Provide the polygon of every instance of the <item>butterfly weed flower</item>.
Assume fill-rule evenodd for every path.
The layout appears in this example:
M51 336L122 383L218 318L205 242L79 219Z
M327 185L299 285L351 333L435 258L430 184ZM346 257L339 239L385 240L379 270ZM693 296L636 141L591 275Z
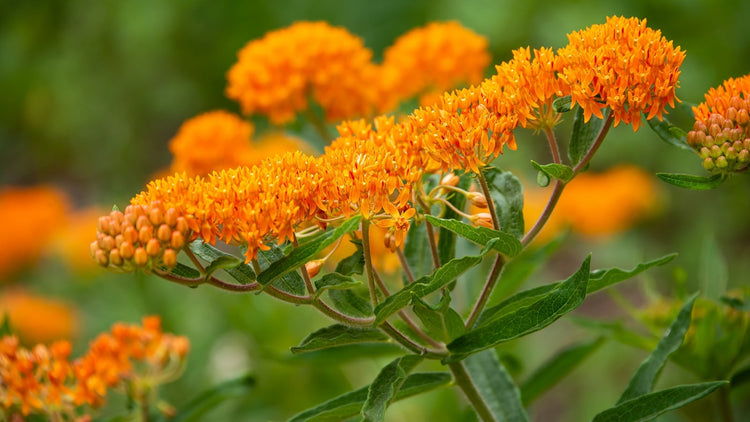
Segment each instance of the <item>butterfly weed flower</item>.
M730 78L723 82L721 86L709 89L705 96L705 101L692 109L695 115L695 122L692 130L687 135L687 141L698 153L703 160L703 167L713 173L725 173L745 170L750 162L750 130L748 126L750 122L750 75L737 78Z
M368 115L383 106L383 90L379 82L380 74L379 68L372 61L372 52L365 47L361 39L353 35L343 28L333 27L324 22L298 22L288 27L267 33L263 38L249 42L238 54L238 60L227 73L228 85L225 91L228 97L239 102L244 113L250 115L258 113L266 115L274 124L283 124L292 121L297 113L308 108L308 96L324 109L326 119L332 121Z
M602 110L607 107L611 108L615 127L621 122L632 125L635 132L639 127L642 112L646 114L648 119L662 116L667 105L674 107L675 91L678 86L679 68L685 57L685 52L662 36L661 31L648 28L644 19L617 17L608 17L605 24L593 25L586 29L568 34L569 44L558 50L556 68L560 77L567 85L572 104L582 106L586 122L592 115L603 119Z

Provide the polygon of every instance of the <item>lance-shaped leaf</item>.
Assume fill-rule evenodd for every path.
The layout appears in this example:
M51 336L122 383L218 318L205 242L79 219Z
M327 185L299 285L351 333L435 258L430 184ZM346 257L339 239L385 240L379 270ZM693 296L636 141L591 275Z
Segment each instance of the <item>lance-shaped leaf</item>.
M427 334L434 339L446 343L461 335L465 332L465 328L464 321L456 311L450 307L450 294L445 294L438 305L433 308L418 298L413 299L414 306L413 310L422 323Z
M686 174L668 173L657 173L656 176L662 180L677 187L693 190L709 190L714 189L721 185L726 180L727 176L721 173L706 177Z
M333 307L346 315L359 318L365 318L373 315L373 309L369 300L357 293L358 289L352 289L328 289L327 294Z
M409 266L412 271L414 276L418 278L424 275L431 273L434 267L427 235L427 224L423 222L412 224L407 234L403 252Z
M523 237L524 231L523 206L523 186L520 180L511 172L505 172L490 166L486 166L482 171L490 189L490 192L496 208L500 225L501 231L508 233L519 239Z
M200 240L194 240L189 246L190 250L198 257L210 263L223 257L232 258L237 258L232 255L222 251ZM249 265L243 264L233 267L224 269L230 276L242 284L250 284L256 280L256 275L252 268Z
M354 344L367 343L376 343L389 342L390 338L378 329L351 327L339 324L334 325L317 330L309 335L297 346L291 348L292 353L300 353Z
M354 216L336 228L330 229L310 242L293 249L291 253L283 258L273 263L265 270L258 274L258 282L263 285L267 285L287 273L296 270L314 257L328 246L332 244L345 234L354 230L358 227L360 216Z
M273 286L285 292L297 295L304 295L306 291L305 283L300 274L296 271L291 271L282 275L277 279L272 282ZM256 259L260 268L261 273L270 267L276 262L284 258L284 254L282 250L279 246L273 244L268 246L268 250L259 250Z
M573 170L571 167L561 164L552 163L544 165L542 165L532 160L531 163L534 168L539 171L543 173L549 177L555 179L560 180L565 183L569 182L573 178L574 174Z
M557 354L538 368L521 386L521 395L524 405L528 405L535 399L552 387L580 364L604 343L604 338L599 338L595 340L577 344L569 347Z
M697 295L693 295L682 307L677 316L660 340L657 346L647 359L643 361L631 379L628 385L616 404L620 404L624 402L649 393L652 389L663 367L666 363L669 356L679 348L690 325L692 308Z
M411 303L413 297L421 298L428 294L438 290L452 281L469 269L481 262L482 257L490 250L496 241L492 239L479 255L453 259L429 275L421 277L394 294L388 297L375 308L375 325L379 325L389 317L398 311Z
M498 239L493 245L493 249L509 257L514 257L521 251L522 247L521 243L513 236L507 233L494 230L484 227L475 227L456 220L441 219L430 215L426 215L427 220L436 226L445 228L467 239L484 247L492 240Z
M462 359L471 354L494 346L500 343L514 339L542 329L577 307L582 303L586 295L586 289L590 271L590 255L584 261L578 271L551 291L541 296L526 306L520 307L511 312L485 322L448 344L448 348L451 353L445 360L449 362Z
M361 411L362 420L368 422L378 422L383 421L386 409L395 398L399 390L409 374L424 358L416 355L407 355L397 358L382 369L368 389L367 397Z
M529 420L522 404L519 390L504 366L500 363L494 350L486 350L469 357L458 365L464 365L468 375L491 414L492 419L498 422L523 422Z
M685 405L702 398L719 388L729 383L725 381L719 381L679 386L640 396L634 399L626 401L596 415L592 422L637 422L651 420L665 413L679 408Z
M619 268L599 269L591 272L588 283L587 290L587 295L628 279L652 267L666 264L675 258L678 254L670 254L663 257L650 261L638 264L636 267L630 270L624 270ZM550 284L541 286L520 292L512 296L498 304L487 309L481 314L476 325L481 325L486 321L507 313L519 307L534 302L538 298L557 288L561 282L557 282Z
M350 276L346 276L335 272L323 275L322 277L314 282L316 288L315 299L316 299L324 292L329 289L342 290L350 289L362 285L361 281L357 280Z
M234 398L241 397L249 393L255 384L254 378L248 375L223 382L202 393L197 397L186 405L182 407L177 415L169 420L173 422L191 422L204 420L203 416L209 411L225 401Z
M591 116L590 120L586 123L583 109L577 105L575 112L572 132L568 152L569 157L572 165L576 165L581 162L596 140L603 128L609 112L609 109L602 110L604 119L600 119L595 116Z
M206 274L205 277L208 278L215 272L221 269L228 270L233 269L243 264L244 262L243 260L234 256L221 256L211 262L205 269Z
M362 241L357 239L349 241L356 246L356 251L351 255L339 261L336 267L335 272L343 275L362 274L364 270L364 257Z
M174 268L170 270L170 274L175 275L181 277L192 279L197 279L201 276L200 272L193 268L188 266L181 263L178 263Z
M292 417L288 422L332 422L345 420L359 414L368 395L369 385L339 396L298 414ZM395 396L394 401L399 400L449 385L452 379L451 374L440 372L432 373L416 373L408 376Z
M665 142L671 145L686 151L694 152L694 149L687 144L686 139L687 135L685 131L675 126L664 116L661 121L655 117L646 121L649 127Z

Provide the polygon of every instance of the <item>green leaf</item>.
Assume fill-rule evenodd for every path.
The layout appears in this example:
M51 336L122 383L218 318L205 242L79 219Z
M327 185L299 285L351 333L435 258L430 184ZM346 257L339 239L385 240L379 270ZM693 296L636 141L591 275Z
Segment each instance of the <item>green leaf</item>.
M300 353L347 345L362 343L370 343L389 342L390 338L379 330L372 328L365 328L351 327L339 324L335 324L318 330L308 335L298 346L290 348L292 353Z
M590 254L584 261L579 270L552 290L536 299L530 304L518 308L511 312L483 322L475 328L451 342L447 347L452 354L445 359L449 362L459 360L470 354L480 351L539 330L549 325L581 304L586 296L586 291L590 270Z
M378 422L383 421L386 409L394 399L404 381L408 375L424 358L416 355L407 355L402 357L397 358L382 369L368 389L367 399L365 401L361 410L362 420L368 422Z
M528 377L521 387L521 395L524 405L528 405L538 397L566 376L604 343L605 339L601 337L593 341L576 344L565 349L540 366L532 375Z
M328 246L332 244L344 235L354 230L358 227L360 216L354 216L339 226L328 230L313 241L309 242L294 249L290 254L279 260L274 262L265 270L258 275L258 282L264 286L276 280L285 274L296 270L314 257Z
M518 239L507 233L497 231L484 227L474 227L456 220L450 220L442 219L429 215L425 215L426 219L436 226L445 228L479 245L486 246L490 240L498 239L493 245L493 249L509 257L515 256L522 250L522 246Z
M593 422L625 422L648 421L670 411L702 398L717 389L729 383L725 381L719 381L679 386L644 395L617 405L598 414L594 417Z
M321 294L327 290L332 289L342 290L349 289L362 285L362 282L359 281L350 276L346 276L336 272L323 275L322 277L314 282L316 288L315 299L317 299Z
M456 311L450 307L450 294L445 294L436 308L431 307L418 298L412 300L415 304L413 310L422 323L427 334L431 337L439 341L448 342L461 335L465 332L465 328L464 321Z
M13 331L12 326L10 320L10 316L9 314L6 310L3 314L2 322L0 325L0 337L12 335Z
M306 292L306 287L304 281L301 276L297 271L290 271L282 275L271 283L275 287L285 292L295 295L304 295ZM271 244L268 250L259 250L256 259L260 268L261 274L275 263L283 259L285 255L279 245Z
M443 227L439 228L438 245L438 254L440 263L446 263L455 258L455 253L457 234ZM453 194L447 199L456 209L463 210L466 205L466 195ZM456 187L465 190L469 189L472 180L468 177L460 177ZM460 220L461 218L457 212L451 208L447 207L443 216L444 219L449 219ZM431 258L428 263L431 265L428 269L415 275L418 277L427 274L433 270ZM423 245L425 236L420 239ZM429 254L429 249L426 250Z
M490 166L483 168L483 173L490 189L492 198L494 202L500 223L501 231L512 235L519 239L523 236L524 232L523 207L523 186L520 180L510 172L505 172Z
M419 277L432 272L434 268L430 248L427 239L427 224L423 222L413 224L407 234L404 248L404 252L407 262L415 277Z
M222 269L226 270L235 268L244 263L243 260L234 256L220 256L211 262L205 269L206 275L205 277L208 278L216 271Z
M718 300L726 292L728 284L728 265L714 234L710 232L703 236L701 244L699 262L698 262L700 290L703 296L712 300Z
M561 164L552 163L544 165L541 165L533 160L531 160L531 163L534 168L548 176L548 177L560 180L565 183L569 182L573 178L574 174L573 170L571 167Z
M572 165L578 165L583 159L594 143L599 134L603 128L606 121L607 116L610 111L607 109L603 110L603 114L604 120L592 115L588 122L585 122L583 109L577 105L575 113L570 143L568 153Z
M384 321L393 314L405 307L411 302L413 297L421 298L428 294L438 290L452 281L469 269L481 262L482 257L491 249L494 239L478 255L453 259L429 275L421 277L394 294L388 297L375 308L375 325L378 325Z
M727 176L721 173L716 174L707 177L684 174L660 173L656 173L657 177L666 182L675 186L692 190L710 190L718 187L726 180Z
M177 263L177 264L174 268L170 270L170 274L185 278L194 279L199 279L201 276L200 272L193 268L189 266L185 265L181 263Z
M255 381L253 377L247 375L238 378L223 382L204 392L183 407L175 417L169 420L172 422L190 422L203 420L205 413L214 408L223 402L229 399L238 398L248 394L255 385Z
M626 328L620 321L605 321L573 315L567 319L583 328L590 330L598 334L607 336L613 338L623 344L638 348L645 350L651 350L656 347L656 342L652 338L643 336Z
M565 96L557 98L553 101L553 110L558 113L562 113L571 111L571 105L572 101L570 95Z
M288 422L332 422L345 420L358 414L367 398L369 385L334 398L308 410L302 412L292 417ZM452 379L451 374L439 372L432 373L416 373L408 376L397 393L393 401L399 400L449 385Z
M652 267L665 264L669 262L677 256L677 254L671 254L654 260L639 264L631 270L623 270L619 268L603 269L596 270L591 272L589 279L586 293L589 294L628 279ZM477 321L477 326L482 325L485 321L496 318L501 315L507 314L520 307L525 306L559 287L562 282L558 282L541 286L520 292L510 297L499 304L486 309L480 316Z
M631 379L628 385L616 404L620 404L624 402L649 393L652 389L662 369L670 355L679 348L690 325L692 308L697 295L693 295L682 307L677 316L665 333L654 350L647 359L643 361Z
M537 185L540 187L548 187L551 181L550 176L544 172L540 171L537 174Z
M339 289L329 289L327 293L333 307L346 315L359 318L365 318L373 315L373 310L369 300L356 293L355 289L337 290Z
M498 422L520 422L527 421L528 417L522 404L519 390L505 368L499 361L494 350L487 350L469 357L462 363L465 367L469 377L483 400L487 405L494 420Z
M362 241L358 239L353 239L349 241L356 246L356 251L351 255L339 261L334 271L343 275L362 274L364 270L364 257Z
M211 262L220 258L221 257L234 257L234 256L225 252L221 251L214 247L200 240L195 240L189 244L190 250L197 256L207 262ZM256 280L256 275L254 271L249 265L244 264L233 268L226 268L225 270L229 275L242 284L250 284Z
M739 311L746 312L750 312L750 300L740 298L723 296L720 299L721 302L734 309Z
M643 119L647 122L648 126L665 142L680 149L692 152L696 151L686 143L686 139L687 135L685 131L671 124L671 122L664 116L660 122L658 118L653 118L649 120L646 120L644 115Z

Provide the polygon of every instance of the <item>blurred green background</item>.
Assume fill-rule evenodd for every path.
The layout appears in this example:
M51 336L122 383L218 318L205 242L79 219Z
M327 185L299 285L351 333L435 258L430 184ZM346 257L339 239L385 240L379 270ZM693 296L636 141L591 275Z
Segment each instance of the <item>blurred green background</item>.
M298 20L325 20L362 37L379 62L383 49L408 30L434 20L456 20L489 39L495 64L510 58L511 50L526 45L560 47L567 43L566 33L603 22L608 15L639 16L687 51L678 96L686 103L700 103L704 91L725 79L750 73L749 1L560 1L556 2L500 0L462 1L248 1L90 1L0 0L0 186L52 183L70 195L76 206L124 204L155 174L169 165L167 143L185 119L216 108L239 112L237 105L224 97L225 75L244 43ZM83 278L52 259L46 259L12 280L46 296L65 298L76 306L82 325L75 347L82 351L89 339L118 320L136 321L145 314L162 314L166 330L189 336L193 345L188 371L180 381L165 388L164 397L177 407L217 380L250 371L257 375L258 386L250 396L223 405L209 420L279 421L323 400L368 383L391 355L383 349L381 359L357 359L341 356L292 357L288 350L310 331L327 323L311 310L276 303L265 297L234 295L206 288L190 290L145 276L108 274L102 271ZM643 259L680 251L675 266L684 270L688 290L724 290L722 278L731 287L746 284L750 268L749 185L745 177L735 177L715 192L686 192L661 184L661 213L632 231L601 243L572 238L532 282L546 282L560 278L595 248L594 265L628 267ZM645 353L610 341L556 390L541 398L532 410L535 420L584 420L612 404ZM630 128L616 128L591 166L599 170L624 160L654 171L703 173L698 158L665 145L647 127L634 135ZM471 420L463 400L449 389L395 405L387 420ZM561 322L549 329L513 344L506 352L525 357L524 372L573 340L592 336L569 323ZM533 178L527 158L543 155L537 136L519 136L519 152L502 156L497 164ZM728 261L726 277L705 271L706 245L715 244ZM608 298L593 298L588 312L612 318ZM667 270L654 272L649 281L667 292L673 275ZM688 115L675 113L676 121L687 130L691 123ZM666 372L677 380L685 374Z

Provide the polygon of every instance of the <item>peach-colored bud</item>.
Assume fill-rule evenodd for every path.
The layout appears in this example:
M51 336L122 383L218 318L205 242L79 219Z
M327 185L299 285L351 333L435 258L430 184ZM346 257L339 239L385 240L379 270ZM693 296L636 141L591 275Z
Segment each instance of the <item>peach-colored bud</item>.
M170 243L171 247L177 250L181 250L185 243L184 235L180 232L175 230L171 234L171 238Z
M110 214L111 221L122 222L124 218L124 214L122 212L118 211L111 211Z
M739 109L737 113L736 120L737 124L743 126L747 125L750 120L750 115L746 109Z
M172 235L172 231L168 225L166 224L161 224L158 229L157 232L157 237L159 241L166 242L170 240Z
M145 245L153 236L153 231L151 227L142 227L139 231L138 235L138 239L140 243Z
M135 243L138 239L138 234L137 230L133 227L128 227L124 230L123 235L123 240L131 243Z
M708 157L703 160L702 165L706 170L710 171L715 168L714 160L710 157Z
M493 229L494 227L492 222L492 218L490 214L485 212L481 212L483 213L478 213L471 216L471 221L474 225Z
M143 247L139 247L137 248L136 248L133 256L133 260L136 266L142 267L146 265L148 262L148 255L146 251Z
M451 172L452 173L447 173L441 180L440 184L450 186L457 186L460 180L459 176Z
M689 131L687 134L686 139L687 143L692 146L699 144L696 139L697 137L697 133L699 132L693 131Z
M140 216L139 216L136 222L136 229L140 231L142 228L146 227L151 228L148 218L144 215Z
M93 241L90 245L90 251L92 258L96 259L96 251L99 250L98 241Z
M164 219L165 223L169 225L170 227L174 227L176 225L178 216L178 211L174 208L170 208L166 211Z
M98 220L98 231L102 233L111 234L110 231L110 218L106 216L100 216Z
M325 260L321 259L307 262L305 265L308 275L312 278L319 274L320 271Z
M118 249L124 240L124 238L122 234L117 234L119 235L115 236L115 247Z
M166 248L162 256L162 261L165 266L170 269L174 268L177 264L177 256L176 252L172 249Z
M117 249L112 249L109 254L109 260L112 265L117 266L122 266L123 262L124 262L119 250Z
M488 206L487 199L484 194L477 192L471 192L468 194L468 198L473 206L480 208L487 208Z
M212 227L208 222L204 222L201 227L200 229L200 233L201 237L205 240L211 239L213 234Z
M157 207L152 207L149 211L149 220L154 226L158 226L160 224L164 221L164 217L163 213L161 209Z
M106 267L108 264L108 255L104 250L100 249L98 249L95 254L95 259L100 266Z
M161 245L159 241L155 238L152 238L147 242L146 247L146 251L149 256L154 257L158 255L161 251Z
M742 149L738 154L738 160L742 163L746 163L750 162L750 152L746 149Z
M719 124L713 123L709 128L709 134L714 137L715 137L720 133L721 133L722 128Z
M188 232L189 228L189 226L186 218L181 216L177 218L176 225L176 229L184 234Z
M111 236L102 236L99 240L99 247L104 250L108 252L109 251L115 247L115 241L113 237Z
M132 243L127 241L123 241L119 248L121 257L124 259L128 260L132 258L134 254L134 247Z
M726 110L725 114L726 118L732 121L735 121L737 116L737 109L734 107L730 107Z
M172 351L174 351L180 358L184 358L187 354L189 352L190 346L189 340L186 337L180 336L173 338L171 346Z

